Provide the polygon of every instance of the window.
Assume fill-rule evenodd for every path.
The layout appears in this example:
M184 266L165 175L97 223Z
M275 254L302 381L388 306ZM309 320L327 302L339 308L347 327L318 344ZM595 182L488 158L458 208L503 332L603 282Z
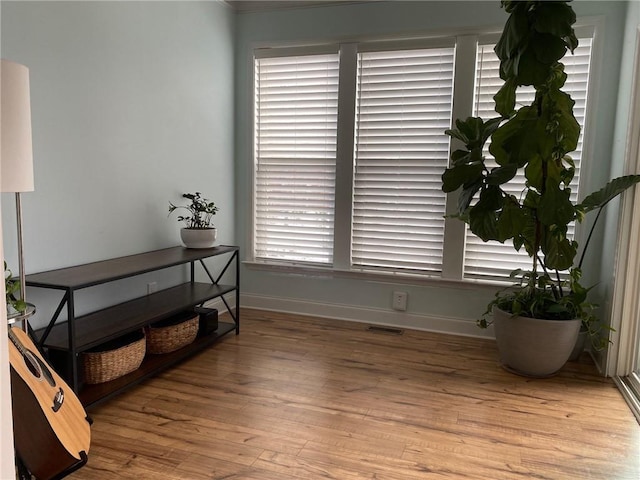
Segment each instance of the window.
M325 51L312 51L307 48L257 50L255 61L255 158L254 261L268 263L319 265L340 270L409 273L437 277L443 276L443 258L457 258L446 267L446 278L504 280L512 270L529 264L508 245L484 243L462 229L446 230L444 216L447 197L441 190L441 176L448 163L450 144L444 131L451 126L452 118L472 115L494 117L492 98L502 82L498 76L498 63L490 39L468 36L399 43L356 43L323 47ZM575 101L574 113L584 127L592 35L582 37L575 55L563 58L570 78L565 87ZM573 156L579 173L582 139ZM521 192L523 179L514 179L513 192ZM526 92L518 97L519 102L527 101ZM577 196L577 174L573 191Z
M256 59L255 66L256 101L255 106L256 139L255 212L255 258L295 261L331 265L333 257L334 188L336 148L338 85L338 52L331 54Z
M510 273L517 268L530 269L531 262L523 248L521 252L515 252L510 241L503 244L495 241L484 242L474 235L467 228L464 267L464 278L507 280ZM571 185L571 199L576 202L578 196L579 176L582 153L591 47L591 38L579 38L579 46L572 55L568 54L562 59L568 78L564 88L575 102L574 114L581 127L581 133L576 151L570 153L576 165L576 173ZM487 119L495 117L493 97L501 86L502 82L499 77L499 60L493 50L494 44L480 44L477 51L476 70L476 84L474 94L474 115ZM520 197L525 182L524 175L519 173L505 188L510 193ZM517 104L530 104L534 97L534 88L520 88L517 94ZM573 236L575 229L571 226L568 233Z
M448 163L449 140L442 132L450 126L453 88L454 46L450 47L401 51L367 52L358 54L356 105L355 166L353 205L352 260L353 266L401 269L413 269L437 272L441 271L446 197L440 187L442 174Z

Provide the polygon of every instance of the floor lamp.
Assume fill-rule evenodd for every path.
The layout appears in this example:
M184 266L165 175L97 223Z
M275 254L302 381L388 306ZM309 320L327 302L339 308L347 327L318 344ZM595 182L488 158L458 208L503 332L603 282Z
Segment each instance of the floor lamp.
M0 192L15 192L16 215L18 242L18 265L20 285L20 298L26 302L23 245L21 192L34 191L30 101L29 72L26 66L2 59L0 67L0 179ZM27 314L22 315L23 327L25 331L29 328L26 320Z

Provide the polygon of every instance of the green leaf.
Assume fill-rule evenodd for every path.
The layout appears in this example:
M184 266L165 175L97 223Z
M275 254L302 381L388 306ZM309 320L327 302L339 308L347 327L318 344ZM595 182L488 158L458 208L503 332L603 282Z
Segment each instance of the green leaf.
M525 169L525 176L527 180L527 184L532 187L540 191L542 190L543 180L542 159L537 155L531 158Z
M456 125L458 129L467 139L467 148L472 149L481 137L480 133L482 128L483 122L482 118L476 117L469 117L464 121L457 120Z
M475 182L468 184L463 185L463 189L461 193L458 198L458 213L462 216L466 211L469 207L476 193L479 191L483 184L482 177Z
M462 150L458 149L453 152L452 153L450 157L453 165L463 164L465 163L469 163L470 159L470 152L466 150Z
M577 252L577 244L575 241L571 241L565 237L559 238L553 235L548 235L542 245L542 250L544 254L544 262L546 267L550 269L556 269L561 271L569 269L572 265Z
M480 117L469 117L464 120L458 119L455 121L456 129L451 129L445 130L446 134L463 142L467 148L467 149L472 150L475 148L482 148L490 134L485 135L486 126L491 126L496 119L491 119L485 123Z
M498 240L502 242L514 237L523 229L526 223L526 217L515 200L510 202L506 202L498 218L497 228L498 230Z
M564 2L539 2L535 12L535 19L533 25L538 32L551 34L564 39L570 47L575 36L572 26L576 21L576 15L572 8Z
M513 238L513 244L514 248L516 251L520 251L524 243L524 239L523 239L522 235L516 234Z
M504 119L504 117L496 117L490 119L483 123L482 127L481 138L481 146L483 147L486 142L493 134L499 127L501 123Z
M489 150L499 165L515 164L519 167L523 167L533 158L538 155L544 158L550 158L554 145L554 138L548 134L545 120L538 117L537 109L531 105L521 108L509 121L501 125L493 134Z
M479 162L473 162L475 163L457 165L453 167L446 169L442 176L442 190L447 193L455 191L461 186L466 183L475 183L479 177L481 177L483 169L483 164Z
M544 84L549 76L550 72L550 65L542 62L538 58L535 46L532 44L528 44L526 49L521 54L518 65L516 81L518 85L527 85L540 86Z
M477 204L469 210L469 227L473 233L484 241L494 240L498 240L497 218L494 211L478 208L478 204Z
M533 190L529 189L527 193L523 202L523 206L529 209L533 210L537 209L540 202L540 194Z
M466 145L468 142L468 138L461 133L458 129L447 129L446 131L445 129L445 134L453 138L455 138L461 141Z
M540 222L548 226L557 225L566 225L575 219L575 209L569 197L570 191L561 189L555 186L549 185L541 197L537 212L538 218Z
M585 302L587 300L587 296L589 289L582 287L578 281L571 281L571 289L573 301L578 304Z
M534 249L536 238L536 220L529 208L523 208L521 211L523 218L524 225L514 238L514 248L517 244L518 251L523 245L527 253L531 258L535 254Z
M599 190L587 196L578 206L580 208L586 213L595 209L601 208L614 198L626 190L640 181L640 175L630 175L626 176L620 177L612 180Z
M536 34L532 40L533 48L537 60L542 63L550 66L561 59L566 53L566 44L562 39L550 34L539 33L541 34Z
M546 184L548 188L560 189L562 184L564 186L563 178L563 174L564 168L561 161L548 160L545 162L546 166Z
M495 110L506 118L513 114L515 108L517 84L514 77L509 77L493 98L495 102Z
M565 41L567 45L567 46L571 52L573 54L575 50L578 46L579 42L575 34L575 33L572 32L572 34L566 37L565 36Z
M563 314L568 312L568 311L567 307L561 304L556 303L552 303L547 306L546 307L546 311L551 313L558 314Z
M483 208L490 209L495 211L499 210L503 207L504 203L504 197L503 193L499 187L495 186L488 186L483 190L481 191L480 198L478 204L482 205Z
M506 81L510 79L515 79L517 76L518 67L520 58L520 54L516 53L513 57L502 60L500 65L499 74L500 78Z
M520 45L526 38L529 28L526 13L526 8L516 5L516 8L510 11L511 14L506 22L501 36L494 49L495 52L501 61L512 57Z
M564 65L561 63L556 63L551 67L550 72L550 76L548 82L549 89L558 90L562 89L565 84L568 77L564 70Z
M561 178L562 182L567 186L569 186L571 182L575 175L575 164L573 160L570 156L566 155L562 158L563 163L568 164L562 169Z
M486 178L487 185L500 185L506 183L512 179L513 179L517 172L517 166L512 164L493 168Z
M556 136L559 137L560 147L564 153L572 152L577 148L580 132L580 126L573 114L573 108L575 101L566 93L559 90L551 90L544 102L543 108L553 113L552 118L557 124Z
M501 209L504 203L504 198L501 191L498 187L489 186L481 191L479 201L469 211L469 225L473 233L484 241L493 240L499 240L498 223L497 211Z

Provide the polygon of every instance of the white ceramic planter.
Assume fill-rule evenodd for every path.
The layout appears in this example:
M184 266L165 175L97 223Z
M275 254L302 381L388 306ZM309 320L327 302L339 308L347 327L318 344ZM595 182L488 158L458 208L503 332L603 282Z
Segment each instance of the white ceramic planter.
M214 247L217 236L217 228L196 229L182 228L180 231L181 239L184 245L188 248L209 248Z
M555 374L562 368L569 358L575 345L581 324L581 319L567 320L548 320L514 316L495 307L493 313L495 334L501 362L504 368L515 373L532 377L547 377Z

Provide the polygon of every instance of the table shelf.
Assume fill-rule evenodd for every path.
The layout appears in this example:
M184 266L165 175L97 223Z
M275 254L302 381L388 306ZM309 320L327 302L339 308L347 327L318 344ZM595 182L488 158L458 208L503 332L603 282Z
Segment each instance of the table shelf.
M186 283L169 289L164 290L79 317L75 318L75 352L81 352L157 321L162 320L191 307L201 304L210 299L215 298L235 290L235 286L229 285L217 285L201 283ZM61 322L54 327L49 335L43 342L43 347L61 350L69 350L68 322ZM42 334L44 330L38 330L35 335Z

